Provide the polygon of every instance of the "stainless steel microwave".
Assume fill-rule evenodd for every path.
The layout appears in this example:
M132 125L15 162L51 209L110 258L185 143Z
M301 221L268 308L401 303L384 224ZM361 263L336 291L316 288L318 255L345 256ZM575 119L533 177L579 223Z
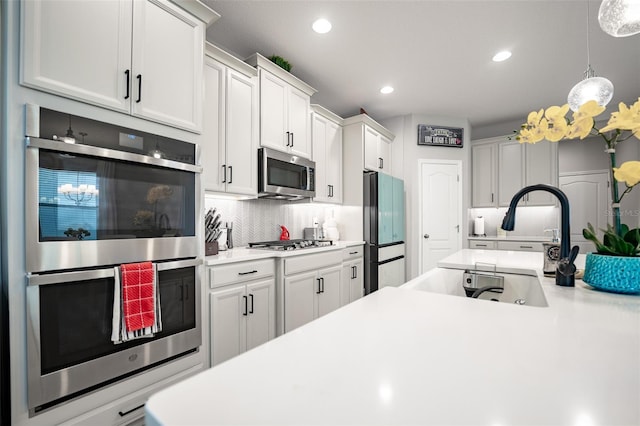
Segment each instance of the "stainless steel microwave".
M285 200L297 200L305 198L310 198L315 196L315 162L301 157L267 148L260 148L258 151L258 163L259 167L258 176L258 196L261 198L267 198Z

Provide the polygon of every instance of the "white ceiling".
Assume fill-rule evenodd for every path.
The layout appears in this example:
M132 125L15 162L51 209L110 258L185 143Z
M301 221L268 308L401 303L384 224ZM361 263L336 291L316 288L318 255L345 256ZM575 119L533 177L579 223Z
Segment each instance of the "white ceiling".
M318 90L311 100L344 117L356 115L362 107L376 120L412 113L448 117L466 117L474 127L520 119L524 121L529 111L565 103L570 88L580 80L587 66L587 1L480 1L336 1L202 0L223 17L208 27L206 39L244 59L256 51L266 56L277 54L292 63L292 73ZM600 1L589 1L590 19L590 60L597 74L609 78L615 89L610 111L621 101L632 103L640 97L640 35L617 39L603 32L596 21ZM334 24L331 32L321 35L312 31L311 24L318 17L325 17ZM495 64L490 58L503 48L514 51L510 60ZM396 90L390 95L379 94L382 85L392 85Z

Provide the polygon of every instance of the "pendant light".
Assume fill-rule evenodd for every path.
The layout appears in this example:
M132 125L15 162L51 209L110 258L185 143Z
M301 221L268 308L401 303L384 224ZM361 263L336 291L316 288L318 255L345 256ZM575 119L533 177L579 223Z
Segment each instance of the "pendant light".
M609 103L613 96L613 84L606 78L596 76L595 72L591 66L590 62L589 27L589 3L587 0L587 69L584 73L584 79L575 85L569 93L567 101L572 111L577 111L581 105L590 100L595 100L601 106L605 106Z
M640 2L636 0L603 0L599 8L598 21L603 31L615 37L625 37L640 33Z

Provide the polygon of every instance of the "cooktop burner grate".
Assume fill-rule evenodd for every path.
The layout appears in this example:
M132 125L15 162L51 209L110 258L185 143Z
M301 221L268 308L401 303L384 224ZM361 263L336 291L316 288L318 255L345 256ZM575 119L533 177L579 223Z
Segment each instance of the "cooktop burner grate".
M293 240L280 240L248 243L250 248L261 248L275 250L294 250L306 248L321 247L333 245L331 240L315 240L295 239Z

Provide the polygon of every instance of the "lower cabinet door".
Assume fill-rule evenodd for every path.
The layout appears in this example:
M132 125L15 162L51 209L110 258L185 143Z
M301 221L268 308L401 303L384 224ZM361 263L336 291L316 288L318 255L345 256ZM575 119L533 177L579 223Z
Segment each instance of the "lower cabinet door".
M242 353L246 350L246 317L248 306L248 302L245 297L245 283L242 284L232 285L210 292L210 329L211 363L212 366L220 363Z
M298 274L290 276L284 278L284 327L286 333L311 321L317 317L317 302L316 298L321 290L316 271Z
M349 282L350 296L350 303L362 297L364 292L364 275L363 260L361 259L352 263L353 273L352 278Z
M275 337L275 326L276 322L275 307L275 282L273 278L249 284L247 284L246 289L248 300L248 314L246 318L246 349L248 350L262 344Z
M340 307L341 305L340 289L341 283L341 266L322 270L319 274L319 279L321 279L321 290L317 297L318 303L317 317L322 316Z

